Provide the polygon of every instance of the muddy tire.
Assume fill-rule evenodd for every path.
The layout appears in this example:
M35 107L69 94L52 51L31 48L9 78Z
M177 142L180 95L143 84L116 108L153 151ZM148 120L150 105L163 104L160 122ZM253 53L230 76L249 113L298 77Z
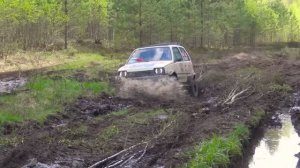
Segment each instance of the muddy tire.
M190 83L189 90L190 95L193 97L198 97L199 96L199 92L198 83L194 80L193 79Z
M170 77L169 75L170 79L171 79L175 81L179 80L178 79L178 78L176 74L172 74Z

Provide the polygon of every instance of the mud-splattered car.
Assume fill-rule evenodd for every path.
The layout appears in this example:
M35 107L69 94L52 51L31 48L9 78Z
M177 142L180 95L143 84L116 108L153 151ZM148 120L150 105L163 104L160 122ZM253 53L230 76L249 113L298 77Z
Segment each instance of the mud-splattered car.
M174 44L159 44L135 49L132 53L125 65L118 69L118 74L119 78L127 78L140 80L147 79L154 79L154 80L162 78L172 78L182 83L187 87L193 97L198 97L198 86L196 80L196 76L190 56L184 47L180 45Z

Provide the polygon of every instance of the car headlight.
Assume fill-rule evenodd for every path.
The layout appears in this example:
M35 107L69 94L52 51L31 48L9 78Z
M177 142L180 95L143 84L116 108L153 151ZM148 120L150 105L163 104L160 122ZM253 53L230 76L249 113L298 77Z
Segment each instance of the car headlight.
M154 71L156 75L160 75L165 74L165 69L163 68L155 68Z
M127 71L120 71L119 74L120 77L127 77Z

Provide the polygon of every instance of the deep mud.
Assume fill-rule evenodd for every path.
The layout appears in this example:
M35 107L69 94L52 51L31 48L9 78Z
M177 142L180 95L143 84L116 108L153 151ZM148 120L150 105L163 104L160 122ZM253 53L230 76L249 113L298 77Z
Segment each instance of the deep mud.
M45 123L38 123L31 121L21 124L7 125L3 126L0 142L4 141L5 143L0 143L0 167L14 168L30 164L34 165L43 164L49 167L53 166L64 167L87 167L107 158L97 167L104 167L110 165L117 167L149 168L154 167L159 168L180 167L190 159L186 153L192 150L199 142L215 134L226 135L231 132L237 123L247 123L259 108L271 113L282 104L286 104L285 99L273 92L261 93L262 89L252 81L262 80L263 85L269 84L266 78L248 78L240 83L241 89L247 87L256 89L251 89L244 95L230 104L225 104L224 101L235 85L234 83L240 76L234 76L237 70L254 67L265 70L270 78L278 74L284 76L284 80L290 85L296 88L300 86L300 73L300 63L266 58L259 53L243 54L230 56L215 64L198 65L197 70L205 72L200 83L200 98L173 96L177 100L155 98L139 93L135 96L115 97L103 94L93 97L80 97L73 104L66 106L65 111L49 116ZM114 157L109 157L123 150L127 150Z
M5 137L10 138L16 137L23 140L17 143L4 146L0 146L0 167L18 167L31 163L30 159L36 159L36 164L56 165L71 167L75 167L73 162L77 160L82 160L81 166L86 167L95 163L111 155L138 143L145 142L149 143L144 155L144 157L131 167L151 167L168 166L172 167L184 163L187 159L182 153L205 138L215 133L224 134L228 133L236 122L248 119L250 113L241 113L238 111L224 112L220 109L204 113L202 110L209 107L209 103L199 103L199 99L182 100L182 103L174 103L170 101L161 102L153 101L123 99L106 95L102 95L94 98L79 98L74 105L67 108L65 112L49 117L44 125L32 122L27 123L23 125L6 126ZM100 135L113 125L118 128L118 133L108 139ZM115 116L109 113L116 111L125 109L128 111L127 116ZM141 151L144 147L135 149L130 153L134 155ZM111 159L108 165L115 161ZM61 163L60 160L68 160ZM150 112L157 110L160 112ZM144 113L141 112L149 110Z

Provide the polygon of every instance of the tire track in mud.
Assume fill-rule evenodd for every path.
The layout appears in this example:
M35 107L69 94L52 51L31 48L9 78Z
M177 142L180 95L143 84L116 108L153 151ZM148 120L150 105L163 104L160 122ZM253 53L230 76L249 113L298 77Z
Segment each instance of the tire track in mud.
M127 108L134 114L138 114L141 110L158 108L169 109L173 109L172 113L180 114L180 118L171 128L150 144L141 160L132 167L151 167L161 165L169 165L174 166L185 162L187 158L183 158L180 154L183 150L181 149L191 147L216 131L215 120L219 114L214 112L208 114L200 112L203 106L198 99L192 99L183 103L165 102L157 103L157 101L140 101L110 97L106 94L95 98L79 98L74 105L66 109L66 112L54 116L50 116L43 126L38 123L30 122L24 125L20 125L10 126L12 131L6 131L6 136L15 135L22 135L23 142L14 147L3 148L7 151L1 150L0 165L3 167L18 167L26 164L29 159L36 158L39 162L51 164L62 162L61 160L68 160L62 165L72 167L73 161L84 160L80 163L86 166L91 165L102 159L120 151L125 148L121 137L125 137L123 132L117 137L111 140L113 144L107 144L113 148L106 152L100 147L93 144L84 144L78 146L63 143L69 143L61 141L69 138L73 140L84 138L91 143L94 143L93 139L96 138L95 134L108 127L115 122L123 122L127 119L115 117L109 117L99 122L95 122L95 118L123 108ZM163 128L165 121L163 122L151 119L148 125L140 125L136 128L130 128L138 134L131 134L127 146L134 145L143 142L145 136L149 138L155 136L154 132ZM72 129L81 126L81 123L87 127L87 132L80 133L84 135L72 135ZM188 101L191 105L184 105ZM124 129L129 129L126 125Z
M5 137L10 138L14 136L22 140L14 145L0 146L0 167L20 167L28 163L28 159L36 158L38 162L45 163L49 165L58 164L62 166L74 167L73 163L78 166L86 167L123 150L129 147L151 139L167 124L175 119L176 123L157 139L149 144L142 158L130 167L175 167L185 163L190 159L183 153L193 149L198 143L214 134L223 135L227 134L232 130L236 123L247 122L255 110L254 106L266 109L270 106L274 106L274 102L280 101L273 97L264 97L264 99L257 100L258 95L251 95L244 100L235 103L234 105L223 107L216 106L218 99L214 99L216 96L220 98L223 94L223 90L227 85L219 82L217 86L202 88L202 93L200 98L185 98L181 102L171 101L162 101L158 99L148 99L144 96L140 99L124 99L107 95L102 95L91 98L81 97L73 104L68 106L65 111L49 117L44 124L33 122L29 122L24 124L8 125L4 126ZM210 70L221 71L225 73L229 73L241 67L247 67L253 64L264 67L262 61L251 63L240 61L235 62L231 61L227 61L222 63L205 67L205 70ZM106 133L107 127L112 132L118 132L118 134L113 136L107 140L100 135ZM162 113L152 115L149 111L157 110L160 109L163 111L163 115L168 115L167 119L159 119L158 117ZM124 116L114 116L110 113L124 109L128 110ZM136 153L144 149L138 147L132 154ZM275 64L278 69L285 68L282 62L279 67ZM109 164L118 161L112 159ZM273 66L273 64L267 63L264 65Z
M110 125L110 119L99 124L89 123L94 118L101 115L104 115L112 111L120 109L130 105L130 100L122 100L118 98L114 100L106 95L102 95L94 99L90 98L79 98L74 105L67 108L65 112L48 117L44 124L37 123L32 121L24 124L9 124L4 126L4 133L6 137L14 136L23 140L15 146L9 146L0 151L0 167L19 167L25 164L29 158L38 158L38 161L47 162L53 162L68 156L74 156L74 152L76 148L63 143L62 141L69 137L74 135L70 132L72 128L80 127L82 122L91 129L91 134L83 132L84 136L88 136L93 138L92 133L95 130ZM83 149L79 147L78 151L83 150L83 155L89 153L90 147ZM72 160L65 165L72 165ZM75 135L74 139L78 139L77 135Z

